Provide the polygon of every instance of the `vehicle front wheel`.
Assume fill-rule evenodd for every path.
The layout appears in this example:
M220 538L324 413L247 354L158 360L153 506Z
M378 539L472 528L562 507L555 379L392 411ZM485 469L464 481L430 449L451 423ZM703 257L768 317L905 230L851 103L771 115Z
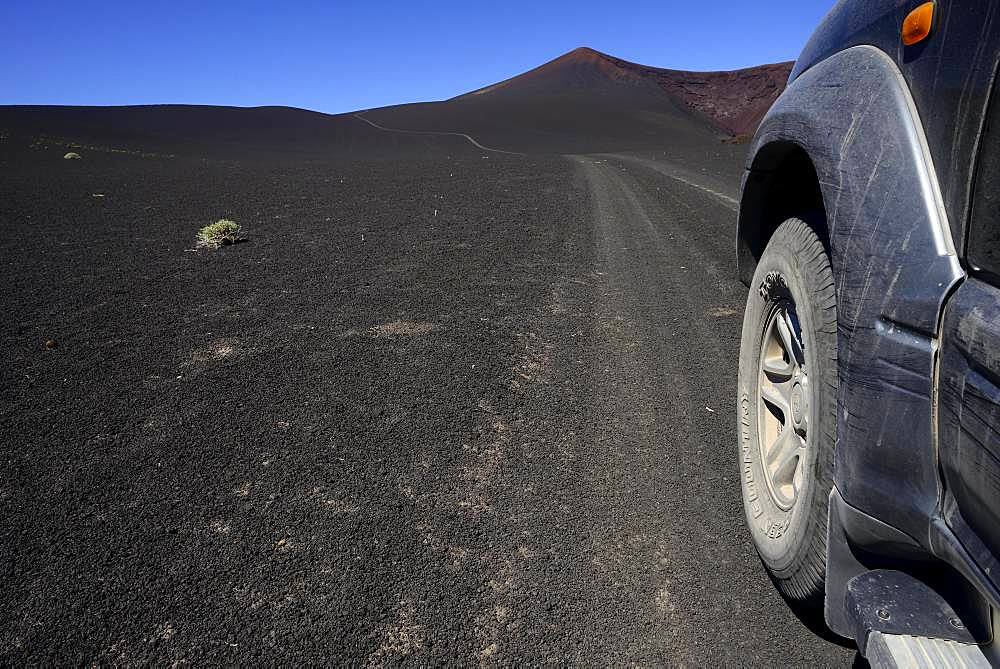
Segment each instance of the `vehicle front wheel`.
M829 257L819 237L805 221L793 218L783 223L773 235L758 264L747 301L742 334L738 389L738 440L744 510L756 548L771 577L785 597L810 609L822 607L825 577L828 498L832 484L836 429L837 359L836 298Z

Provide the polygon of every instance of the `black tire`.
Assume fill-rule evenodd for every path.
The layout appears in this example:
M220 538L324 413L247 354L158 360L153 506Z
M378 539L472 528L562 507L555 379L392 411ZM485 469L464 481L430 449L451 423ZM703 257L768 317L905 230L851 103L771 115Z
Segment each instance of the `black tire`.
M812 611L822 606L824 596L828 499L832 484L836 433L837 359L837 327L835 290L829 257L820 239L806 222L793 218L783 223L773 235L758 264L747 301L742 334L738 389L738 422L739 456L744 508L755 546L774 583L786 598Z

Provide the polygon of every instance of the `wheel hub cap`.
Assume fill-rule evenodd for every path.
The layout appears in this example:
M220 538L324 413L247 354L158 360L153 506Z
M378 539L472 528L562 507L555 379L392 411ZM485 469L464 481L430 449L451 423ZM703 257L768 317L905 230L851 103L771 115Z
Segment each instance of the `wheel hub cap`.
M790 405L793 424L800 427L803 421L803 411L804 395L802 385L800 381L796 380L792 387L790 397Z
M758 391L758 439L761 461L769 494L773 502L780 508L787 511L794 506L803 483L807 442L809 404L808 377L805 370L804 349L800 328L793 304L776 305L768 319L761 345Z

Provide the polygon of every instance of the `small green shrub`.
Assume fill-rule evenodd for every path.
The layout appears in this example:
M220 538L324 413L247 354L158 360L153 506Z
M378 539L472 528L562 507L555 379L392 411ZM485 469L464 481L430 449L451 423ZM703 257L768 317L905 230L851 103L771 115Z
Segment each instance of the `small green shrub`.
M64 159L69 160L74 160L81 159L81 155L75 152L69 152L64 155Z
M240 240L240 232L241 228L236 222L229 220L223 219L204 227L197 233L197 246L200 248L210 248L215 249L228 244L233 244Z

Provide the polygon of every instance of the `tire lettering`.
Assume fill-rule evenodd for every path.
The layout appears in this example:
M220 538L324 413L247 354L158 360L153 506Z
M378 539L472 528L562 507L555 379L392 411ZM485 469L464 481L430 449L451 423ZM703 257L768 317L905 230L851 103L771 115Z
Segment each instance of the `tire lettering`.
M768 301L775 288L780 288L787 289L787 285L786 281L782 275L776 271L770 271L765 277L758 288L761 300Z
M750 402L748 396L744 392L740 404L741 411L740 420L740 426L742 465L743 480L750 511L754 519L759 518L763 512L759 502L753 470L753 462L750 455L752 446L750 440Z
M775 522L765 518L765 522L760 525L761 532L768 538L774 540L781 538L787 530L790 524L790 518L780 522Z

